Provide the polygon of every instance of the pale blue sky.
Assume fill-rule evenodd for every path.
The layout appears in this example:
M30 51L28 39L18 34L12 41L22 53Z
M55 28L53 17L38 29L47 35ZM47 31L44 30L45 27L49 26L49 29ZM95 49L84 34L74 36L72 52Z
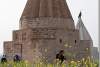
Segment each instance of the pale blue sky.
M19 26L19 20L23 10L25 6L27 0L0 0L0 53L4 52L3 51L3 41L8 41L12 40L12 32L13 30L17 30ZM68 2L69 7L71 11L73 17L75 21L75 25L76 24L78 19L77 17L80 11L82 11L83 14L82 17L84 23L92 38L95 46L99 45L98 44L98 0L67 0Z

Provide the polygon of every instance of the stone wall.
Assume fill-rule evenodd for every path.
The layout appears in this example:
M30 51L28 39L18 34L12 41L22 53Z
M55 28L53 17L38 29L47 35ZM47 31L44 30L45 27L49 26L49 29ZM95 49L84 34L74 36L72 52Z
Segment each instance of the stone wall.
M21 28L20 26L21 29L30 28L62 28L71 29L75 29L74 22L72 19L68 18L53 18L49 17L51 18L47 17L43 17L45 18L33 18L27 19L29 18L24 18L20 20L21 23L20 24Z
M13 42L11 41L5 41L4 44L4 53L7 57L7 60L12 60L13 58L13 52L14 54L13 50L14 52L13 46Z
M90 40L80 40L79 48L77 58L80 59L88 57L91 57L91 47L92 45Z

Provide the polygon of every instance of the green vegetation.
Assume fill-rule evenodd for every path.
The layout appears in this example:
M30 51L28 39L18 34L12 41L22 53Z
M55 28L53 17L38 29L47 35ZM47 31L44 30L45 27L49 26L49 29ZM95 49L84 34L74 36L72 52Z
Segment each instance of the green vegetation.
M63 64L60 64L60 61L53 62L55 63L53 64L40 62L38 63L29 63L28 61L14 62L10 61L12 62L2 63L0 63L0 67L99 67L98 61L95 62L95 61L90 60L90 58L85 59L83 58L82 60L78 61L73 61L75 60L69 61L64 61Z

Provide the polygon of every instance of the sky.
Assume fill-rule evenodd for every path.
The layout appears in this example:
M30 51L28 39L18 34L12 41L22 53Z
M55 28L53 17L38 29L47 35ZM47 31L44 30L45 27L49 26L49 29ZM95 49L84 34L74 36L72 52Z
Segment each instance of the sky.
M11 41L12 39L12 31L14 30L18 30L19 28L19 20L23 11L24 8L27 1L28 0L0 0L0 54L3 53L3 42L6 41ZM82 19L84 23L84 24L89 32L93 40L94 46L98 46L98 0L67 0L68 5L74 20L75 22L75 26L77 23L78 19L78 15L81 10L82 13Z

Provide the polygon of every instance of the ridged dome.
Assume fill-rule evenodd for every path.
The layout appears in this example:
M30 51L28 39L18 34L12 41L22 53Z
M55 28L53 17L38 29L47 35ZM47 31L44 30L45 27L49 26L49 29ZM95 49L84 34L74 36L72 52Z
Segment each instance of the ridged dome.
M37 17L35 18L42 17L55 17L68 18L72 18L70 11L67 5L66 0L28 0L26 5L22 14L22 17L20 18L25 17L35 17L33 18Z

